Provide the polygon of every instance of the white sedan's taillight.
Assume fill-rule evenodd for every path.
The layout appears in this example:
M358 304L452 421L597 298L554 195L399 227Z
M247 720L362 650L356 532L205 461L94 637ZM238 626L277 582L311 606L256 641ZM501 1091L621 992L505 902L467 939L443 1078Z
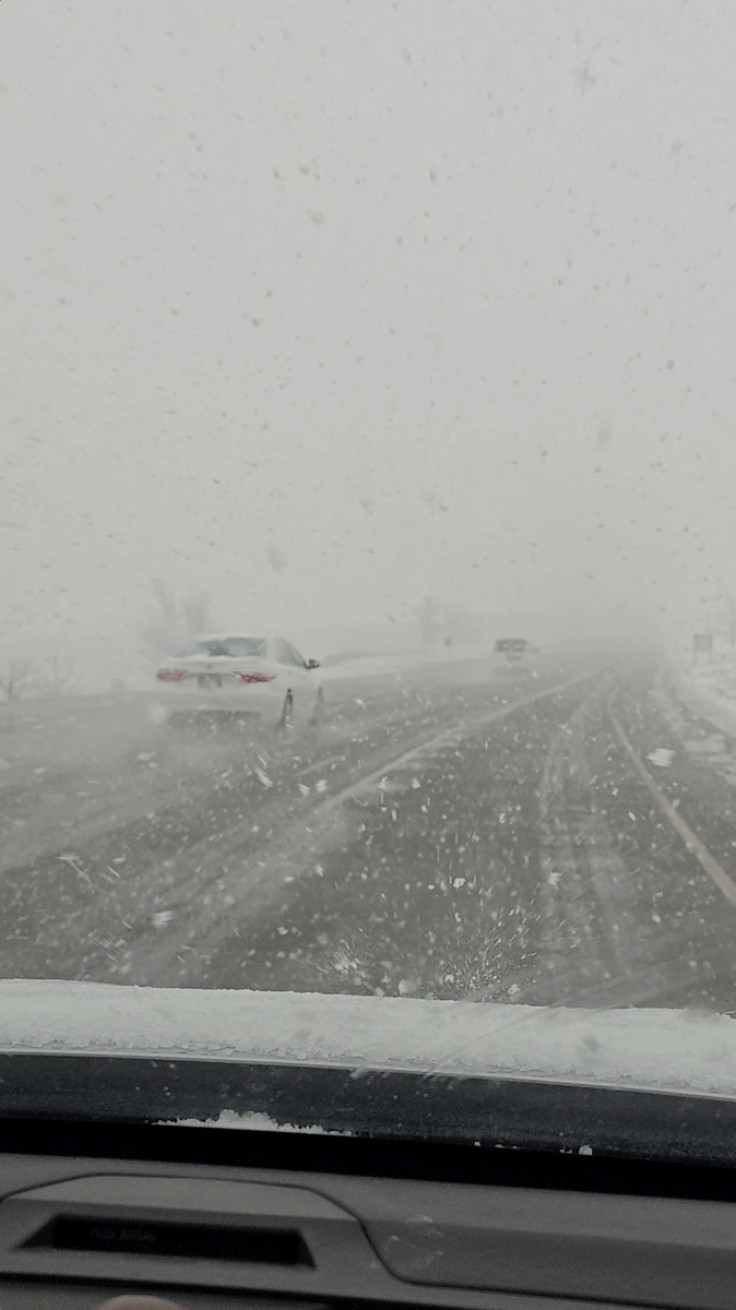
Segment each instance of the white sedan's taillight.
M242 672L235 675L242 684L249 685L263 683L267 683L274 680L277 675L274 673L252 672Z
M158 670L155 677L162 682L177 682L185 678L186 674L183 670L173 668L163 667Z

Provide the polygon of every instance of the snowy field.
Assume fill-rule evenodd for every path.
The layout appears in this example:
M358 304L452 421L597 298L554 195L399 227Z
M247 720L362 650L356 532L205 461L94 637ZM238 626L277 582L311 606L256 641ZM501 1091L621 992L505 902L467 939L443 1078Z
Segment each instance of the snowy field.
M704 660L696 665L681 663L672 666L670 674L674 686L678 694L695 715L710 722L715 728L731 737L736 738L736 653L720 653L711 661Z
M489 660L489 665L493 660L493 651L486 645L457 645L449 649L442 647L406 652L364 656L333 663L328 661L322 671L324 682L338 681L350 678L400 675L417 669L450 666L465 661Z

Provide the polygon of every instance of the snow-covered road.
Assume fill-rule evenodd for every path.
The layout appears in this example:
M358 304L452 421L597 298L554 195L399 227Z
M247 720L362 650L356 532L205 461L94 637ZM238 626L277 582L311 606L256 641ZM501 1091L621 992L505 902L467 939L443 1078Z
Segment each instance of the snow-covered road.
M708 731L676 705L653 669L606 670L584 661L546 657L536 678L499 679L483 659L332 680L328 716L319 729L248 744L237 734L163 734L143 715L127 715L98 752L37 775L30 767L1 793L0 975L211 987L244 987L596 1006L693 1005L726 1012L736 1010L733 982L736 913L637 774L610 721L613 697L617 721L664 795L687 819L727 875L736 877L735 783L698 744Z

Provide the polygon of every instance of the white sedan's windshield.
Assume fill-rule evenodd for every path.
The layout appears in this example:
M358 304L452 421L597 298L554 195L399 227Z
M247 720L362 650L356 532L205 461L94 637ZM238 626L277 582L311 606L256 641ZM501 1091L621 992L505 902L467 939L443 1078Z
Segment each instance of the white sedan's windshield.
M395 1064L421 1068L692 1088L736 1096L736 477L734 333L736 116L733 111L736 8L725 0L596 0L16 0L0 5L1 440L4 496L0 527L0 1044L155 1050L221 1051L230 1026L240 1059Z
M254 638L225 637L201 639L189 642L177 652L179 658L188 658L203 655L211 657L267 657L267 643L264 639Z

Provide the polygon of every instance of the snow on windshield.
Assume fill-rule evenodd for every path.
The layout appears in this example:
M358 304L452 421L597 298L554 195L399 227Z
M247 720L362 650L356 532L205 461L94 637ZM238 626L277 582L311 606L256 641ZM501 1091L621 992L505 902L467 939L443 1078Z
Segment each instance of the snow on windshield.
M493 1076L535 1078L708 1094L730 1095L736 1076L736 1022L729 1017L658 1009L544 1009L523 1005L428 1001L412 998L188 989L130 988L106 985L19 980L0 983L0 1047L17 1051L87 1051L95 1054L193 1056L362 1068L397 1069Z
M347 1049L364 1059L510 1069L736 1090L730 1053L736 926L736 560L733 331L733 7L723 0L697 5L464 0L343 5L329 0L218 0L215 5L40 0L0 6L3 404L2 629L0 636L0 978L12 980L0 1024L24 1042L25 983L70 1001L61 1040L98 1044L106 1025L80 1026L67 987L109 985L146 1002L124 1012L124 1046L221 1043L232 994L275 998L253 1049L331 1060ZM366 1044L349 1044L362 1004L383 1015ZM324 999L319 1031L299 1029L303 997ZM42 1001L32 1039L54 1044Z

